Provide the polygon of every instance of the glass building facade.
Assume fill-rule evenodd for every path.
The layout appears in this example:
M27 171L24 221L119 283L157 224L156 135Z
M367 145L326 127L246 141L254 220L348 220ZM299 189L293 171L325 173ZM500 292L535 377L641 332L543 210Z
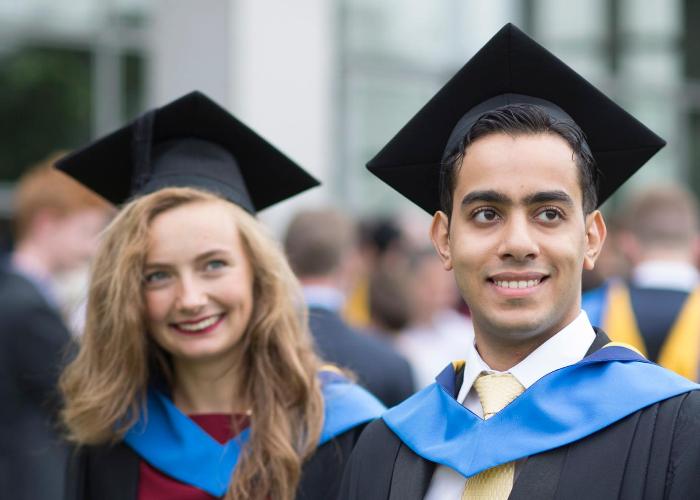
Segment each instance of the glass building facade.
M692 0L493 0L486 2L475 0L333 0L326 43L332 47L333 60L304 53L302 64L328 64L328 89L328 121L313 130L329 130L323 154L326 199L358 213L405 210L407 203L366 172L364 165L398 130L484 42L506 22L514 22L669 141L669 145L640 172L626 189L667 178L681 180L700 193L700 33L700 3ZM153 15L167 15L167 8L153 9L160 0L77 0L69 2L42 0L0 0L0 138L0 209L7 217L11 184L23 169L54 150L74 147L132 117L147 107L153 66L151 58ZM284 37L257 25L245 43L254 43L255 37L280 36L280 57L291 57L284 53ZM249 77L244 86L237 84L235 56L232 63L232 89L257 87ZM247 12L239 6L256 0L220 0L240 7L235 12ZM195 9L198 2L167 0ZM247 21L231 17L232 26L245 26ZM300 0L308 11L314 0Z
M397 196L387 196L385 187L370 176L358 172L357 166L365 163L489 37L506 22L514 22L668 141L668 146L645 166L611 203L619 203L627 190L668 178L690 183L695 192L700 192L700 38L694 26L700 25L700 6L691 0L592 0L585 2L550 0L502 0L491 2L441 0L432 2L376 2L368 0L344 0L340 10L341 56L339 134L338 142L344 162L337 175L350 177L343 183L349 204L358 210L395 210Z

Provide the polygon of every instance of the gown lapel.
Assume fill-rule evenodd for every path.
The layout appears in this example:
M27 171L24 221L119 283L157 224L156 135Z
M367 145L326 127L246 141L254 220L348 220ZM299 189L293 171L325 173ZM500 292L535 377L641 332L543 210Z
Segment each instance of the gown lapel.
M509 500L525 500L535 498L554 498L570 446L564 446L547 452L527 457L515 481ZM585 356L587 356L594 353L610 342L608 336L599 329L595 329L596 336Z
M517 475L510 495L508 500L523 500L553 498L557 490L561 474L566 458L568 448L564 446L548 452L527 457L523 462L522 468Z
M436 464L425 459L414 453L412 450L402 443L399 448L395 462L392 477L389 500L419 500L424 498L430 483Z
M86 483L88 492L82 498L88 499L113 500L137 499L138 489L140 458L127 446L121 443L116 445L99 449L91 459L91 464L88 470L89 479Z
M393 467L391 485L390 489L389 500L422 500L427 492L434 472L436 467L436 463L425 459L414 452L401 441ZM452 392L456 394L459 388L463 382L464 372L462 363L457 370L457 374L454 381L456 385L452 388Z
M595 332L596 336L588 351L587 351L585 356L588 356L599 350L609 343L610 341L609 337L601 330L594 327Z

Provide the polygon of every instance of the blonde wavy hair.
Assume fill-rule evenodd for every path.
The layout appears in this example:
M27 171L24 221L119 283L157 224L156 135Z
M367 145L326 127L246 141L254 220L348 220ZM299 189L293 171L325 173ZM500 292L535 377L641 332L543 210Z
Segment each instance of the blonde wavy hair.
M238 346L243 352L243 378L234 381L236 397L250 403L252 411L250 438L239 461L226 498L293 498L300 478L302 463L316 448L323 421L323 401L317 374L321 363L314 352L298 283L277 243L269 237L256 219L234 204L228 203L254 274L253 292L254 304L249 324ZM143 410L148 384L159 377L171 381L168 355L155 344L146 333L143 287L143 271L147 250L150 223L160 213L190 203L222 200L213 194L190 188L167 188L134 200L124 207L106 230L94 262L89 292L85 330L79 354L62 375L60 385L66 403L62 415L71 440L81 445L98 445L118 442Z

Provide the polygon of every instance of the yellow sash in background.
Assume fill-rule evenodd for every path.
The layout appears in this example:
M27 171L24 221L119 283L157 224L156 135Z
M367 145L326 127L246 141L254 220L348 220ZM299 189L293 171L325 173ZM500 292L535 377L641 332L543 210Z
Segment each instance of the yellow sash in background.
M700 288L696 288L687 298L662 347L659 355L658 364L675 372L691 380L697 380L698 376L700 352ZM646 357L647 351L634 314L628 289L623 283L612 283L608 292L604 323L604 330L610 337L614 341L630 344L639 350Z

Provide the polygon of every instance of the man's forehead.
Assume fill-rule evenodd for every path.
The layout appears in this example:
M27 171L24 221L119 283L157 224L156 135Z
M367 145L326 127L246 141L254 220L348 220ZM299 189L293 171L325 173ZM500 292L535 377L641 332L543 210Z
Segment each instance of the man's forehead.
M455 202L463 205L477 201L507 204L526 204L541 203L545 201L572 202L577 205L581 203L583 195L580 180L579 170L574 160L565 152L555 156L547 155L545 151L537 151L537 155L529 155L527 149L517 148L507 151L508 147L501 147L496 143L491 147L464 157L460 166L456 171L454 198Z
M477 155L490 157L497 159L510 153L516 152L521 156L525 151L528 155L537 157L543 155L550 157L556 156L563 161L569 160L575 163L575 152L567 140L559 134L553 131L534 132L524 131L520 132L502 131L493 131L479 137L466 146L464 157Z
M579 174L573 150L563 138L554 134L520 134L515 136L504 133L494 133L481 138L469 145L457 171L457 184L467 181L512 184L516 178L524 182L530 183L539 178L548 179L561 183L578 183Z

